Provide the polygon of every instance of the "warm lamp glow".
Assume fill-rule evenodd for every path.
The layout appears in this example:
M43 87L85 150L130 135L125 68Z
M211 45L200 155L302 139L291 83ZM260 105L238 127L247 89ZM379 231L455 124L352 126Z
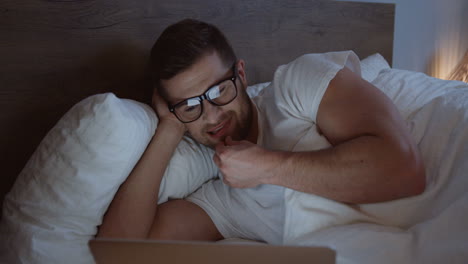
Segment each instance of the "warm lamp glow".
M458 65L449 77L450 80L457 80L465 82L468 82L468 51L467 51L464 56L460 63Z

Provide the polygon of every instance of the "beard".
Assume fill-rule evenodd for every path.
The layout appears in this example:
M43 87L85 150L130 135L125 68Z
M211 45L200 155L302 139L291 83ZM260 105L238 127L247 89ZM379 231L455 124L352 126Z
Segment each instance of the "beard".
M192 139L206 146L214 149L215 145L219 142L224 142L227 136L231 136L233 140L239 141L247 139L251 131L252 125L254 107L253 103L247 93L245 89L241 88L239 92L237 100L239 100L238 104L238 108L234 110L228 110L225 114L221 116L219 121L215 124L207 124L203 126L199 133L190 133L189 129L187 133ZM212 128L225 120L229 120L231 127L229 133L217 139L213 139L207 132Z
M242 101L238 117L238 122L235 133L234 132L231 136L235 141L245 140L248 136L250 132L252 126L253 112L254 108L253 103L250 99L250 98L244 89L241 90L240 96L242 100Z

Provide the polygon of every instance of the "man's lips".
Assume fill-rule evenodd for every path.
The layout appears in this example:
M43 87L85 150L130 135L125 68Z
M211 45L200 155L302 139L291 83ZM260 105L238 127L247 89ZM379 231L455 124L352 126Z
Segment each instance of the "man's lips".
M218 125L208 130L207 131L210 136L216 138L218 138L226 134L230 126L230 121L231 119L229 118Z

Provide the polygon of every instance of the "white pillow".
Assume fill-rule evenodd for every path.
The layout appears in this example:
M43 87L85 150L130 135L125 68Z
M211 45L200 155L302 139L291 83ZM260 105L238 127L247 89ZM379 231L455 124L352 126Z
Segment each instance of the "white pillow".
M375 54L369 56L362 60L361 61L361 74L362 78L369 82L372 82L378 75L382 70L386 69L390 69L390 67L388 63L383 56L382 57L379 53L375 53Z
M153 111L147 106L128 100L120 100L112 94L101 94L85 99L68 111L42 141L18 177L12 189L5 197L1 227L2 240L0 245L2 260L8 263L68 263L71 259L77 263L93 263L87 247L87 242L95 233L103 215L119 186L130 172L149 142L156 127L156 119Z
M408 118L410 114L415 112L431 100L452 90L465 87L466 83L455 81L447 81L431 77L423 73L396 69L383 69L371 83L384 92L394 103L398 108L404 118Z
M189 137L185 136L179 144L172 158L169 163L161 183L158 201L158 204L165 202L172 199L179 199L184 198L195 191L205 182L218 176L218 169L212 159L215 151L195 141Z
M263 82L265 83L254 84L256 85L248 86L248 87L246 91L250 98L253 98L259 95L260 91L261 91L271 83L269 82Z
M51 131L47 134L18 177L11 191L6 195L3 207L3 216L0 228L0 263L94 263L87 245L88 240L94 236L106 210L121 183L125 180L144 151L152 137L157 124L157 117L149 106L130 100L120 99L109 93L92 96L79 103L66 113ZM191 193L204 182L217 175L217 170L212 161L212 150L198 144L186 137L178 146L164 176L159 197L161 202L171 198L181 198Z

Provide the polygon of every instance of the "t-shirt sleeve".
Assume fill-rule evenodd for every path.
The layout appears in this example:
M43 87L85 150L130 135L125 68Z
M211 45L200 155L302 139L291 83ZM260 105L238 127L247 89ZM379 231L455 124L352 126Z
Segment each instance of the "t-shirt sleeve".
M331 80L336 76L337 72L345 67L345 66L360 76L361 72L359 59L355 53L351 51L343 51L341 52L335 52L316 54L306 54L285 65L280 66L275 73L272 85L274 90L274 95L277 107L288 114L294 117L316 123L316 119L319 106L325 92Z

